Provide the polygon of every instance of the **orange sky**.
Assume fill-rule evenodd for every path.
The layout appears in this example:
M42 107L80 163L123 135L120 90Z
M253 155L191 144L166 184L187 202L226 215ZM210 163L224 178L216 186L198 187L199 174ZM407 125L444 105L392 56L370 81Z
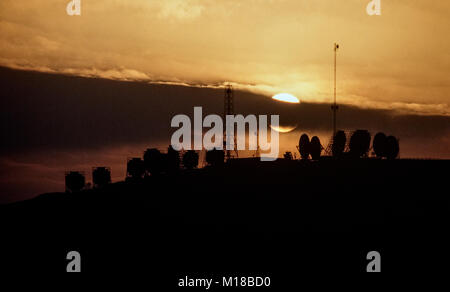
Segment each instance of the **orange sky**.
M403 0L382 0L382 16L369 16L365 13L368 0L327 1L323 0L171 0L163 1L141 0L110 0L82 1L82 16L69 16L65 13L68 0L1 0L0 5L0 66L118 79L172 82L214 86L230 80L236 87L270 95L281 92L293 93L302 101L330 102L332 94L333 42L341 44L338 59L338 100L343 103L372 108L390 108L422 114L450 115L450 40L448 36L450 5L449 1Z

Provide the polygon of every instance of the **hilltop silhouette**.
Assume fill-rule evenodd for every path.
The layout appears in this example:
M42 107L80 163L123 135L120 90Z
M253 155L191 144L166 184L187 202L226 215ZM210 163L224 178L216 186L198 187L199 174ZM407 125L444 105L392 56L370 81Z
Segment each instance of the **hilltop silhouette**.
M2 254L10 270L23 268L23 263L44 270L59 271L65 251L75 249L87 256L85 271L94 271L145 274L155 270L164 275L178 271L213 270L241 271L250 270L301 272L323 272L327 263L340 266L340 271L365 271L365 253L370 250L382 250L387 271L416 271L441 269L442 265L435 265L448 257L441 252L448 245L449 199L445 192L446 170L450 162L445 160L323 159L317 161L282 159L272 162L262 162L257 158L231 160L224 164L216 163L202 169L190 169L142 176L140 180L129 180L79 192L45 194L31 200L0 207L1 218L5 228L2 232ZM208 161L214 161L216 154L212 150Z
M431 132L440 139L448 132L448 117L392 116L389 111L359 109L343 105L340 109L342 126L353 126L355 119L374 133L381 130L387 133L374 136L371 149L367 144L367 131L360 129L354 137L338 131L329 147L322 144L318 136L303 136L299 142L300 159L295 159L297 153L286 152L283 159L272 162L261 162L258 157L224 160L224 153L216 149L209 152L203 157L208 167L198 168L200 157L196 151L188 151L182 156L170 149L148 148L141 157L128 157L127 173L123 181L111 183L111 174L115 170L104 166L93 168L92 188L86 188L86 176L81 172L71 169L67 174L66 192L43 194L33 199L0 206L1 232L0 266L7 271L65 272L67 252L73 250L81 252L84 272L139 274L167 281L164 276L185 271L262 271L287 273L278 283L296 281L298 275L319 272L365 272L367 251L377 250L382 254L384 271L406 271L413 272L447 270L448 255L444 252L448 246L449 198L445 189L450 160L420 160L398 159L398 132L427 142ZM216 90L130 83L18 71L0 68L2 124L12 126L2 131L3 142L0 149L3 158L23 153L44 151L88 149L168 138L167 120L174 114L192 109L192 105L204 103L207 112L221 112L221 104L211 98L219 95ZM328 128L328 105L302 103L295 115L307 131ZM273 111L273 104L262 96L246 93L238 100L240 113L250 112L256 100L262 105L259 114ZM167 97L184 96L171 109L166 106ZM373 129L380 124L395 125L388 129ZM289 113L285 104L275 110ZM20 172L18 179L26 180L26 175ZM329 155L321 158L321 151Z

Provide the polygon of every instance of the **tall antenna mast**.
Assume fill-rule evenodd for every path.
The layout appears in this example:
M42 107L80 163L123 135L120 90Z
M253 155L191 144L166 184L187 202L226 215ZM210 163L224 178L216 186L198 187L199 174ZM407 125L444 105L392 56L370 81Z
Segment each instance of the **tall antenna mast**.
M226 116L229 115L234 115L234 98L232 85L228 84L225 89L224 106L224 121L226 121ZM231 157L231 150L227 149L230 133L227 132L225 127L224 143L225 153L226 158L228 161Z
M336 116L338 108L338 106L336 100L336 61L337 51L339 48L339 44L335 43L334 44L334 102L331 108L333 112L333 137L335 136L336 132Z

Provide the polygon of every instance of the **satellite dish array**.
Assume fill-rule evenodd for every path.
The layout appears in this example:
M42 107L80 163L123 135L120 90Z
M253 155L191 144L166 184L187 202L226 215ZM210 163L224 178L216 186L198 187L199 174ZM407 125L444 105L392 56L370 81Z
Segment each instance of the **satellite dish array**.
M355 158L367 157L370 149L371 135L367 130L357 130L353 132L347 145L347 137L344 131L340 130L336 132L333 138L331 148L331 156L338 158L344 157ZM399 151L399 143L397 138L393 136L386 136L384 133L380 132L375 135L373 140L372 147L376 157L381 158L394 159L398 157ZM320 158L323 148L318 137L314 136L309 141L309 136L306 134L302 134L299 141L298 149L302 159L309 159L309 155L314 161ZM346 153L345 151L347 147L348 151Z
M388 159L396 159L399 153L399 143L397 138L393 136L386 136L384 133L380 132L375 135L373 143L373 149L377 157L384 157Z
M320 140L317 136L313 136L310 141L308 134L302 134L299 141L299 145L298 148L302 159L308 159L310 155L313 160L316 160L320 158L321 154L323 148L320 142Z

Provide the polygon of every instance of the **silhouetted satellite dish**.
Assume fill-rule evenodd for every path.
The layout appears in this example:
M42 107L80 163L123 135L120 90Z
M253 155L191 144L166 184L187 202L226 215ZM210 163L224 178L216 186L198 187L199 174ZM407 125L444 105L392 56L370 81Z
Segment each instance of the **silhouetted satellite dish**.
M75 192L81 191L85 186L85 176L81 172L75 171L71 171L66 173L65 178L66 191Z
M150 149L147 149L144 153L144 157L143 155L144 161L145 170L148 174L155 175L159 174L164 171L165 165L164 156L158 149L154 148Z
M399 144L397 139L393 136L388 136L386 139L386 143L385 154L388 160L389 159L396 159L399 153Z
M219 166L224 164L224 160L225 156L224 154L224 150L219 150L215 148L206 152L206 162L211 166Z
M133 158L129 160L127 164L127 176L130 178L134 179L138 179L142 178L145 172L145 170L144 161L140 158Z
M92 173L93 186L99 188L111 183L111 172L109 168L105 167L94 167Z
M370 133L366 130L356 130L352 135L350 139L350 145L349 143L350 150L350 154L354 157L361 157L366 155L370 147L370 142L371 138Z
M299 141L299 149L300 155L302 159L308 159L310 152L310 143L309 138L307 134L302 134Z
M332 150L332 154L334 157L338 157L341 156L345 148L346 140L346 136L344 131L340 130L339 132L338 130L333 138Z
M183 156L183 166L187 169L191 169L196 168L198 167L198 163L199 157L198 153L193 150L188 150Z
M317 136L313 136L311 139L310 144L310 153L313 160L318 160L320 157L322 149L322 144L321 146L320 140Z
M374 136L373 143L373 149L377 157L385 157L386 147L386 138L387 138L385 134L381 132L379 132Z
M168 172L174 172L179 170L180 166L180 158L179 151L176 151L171 145L168 147L167 158L167 163L166 167Z
M286 151L283 156L285 160L293 160L293 157L291 152L290 151Z

